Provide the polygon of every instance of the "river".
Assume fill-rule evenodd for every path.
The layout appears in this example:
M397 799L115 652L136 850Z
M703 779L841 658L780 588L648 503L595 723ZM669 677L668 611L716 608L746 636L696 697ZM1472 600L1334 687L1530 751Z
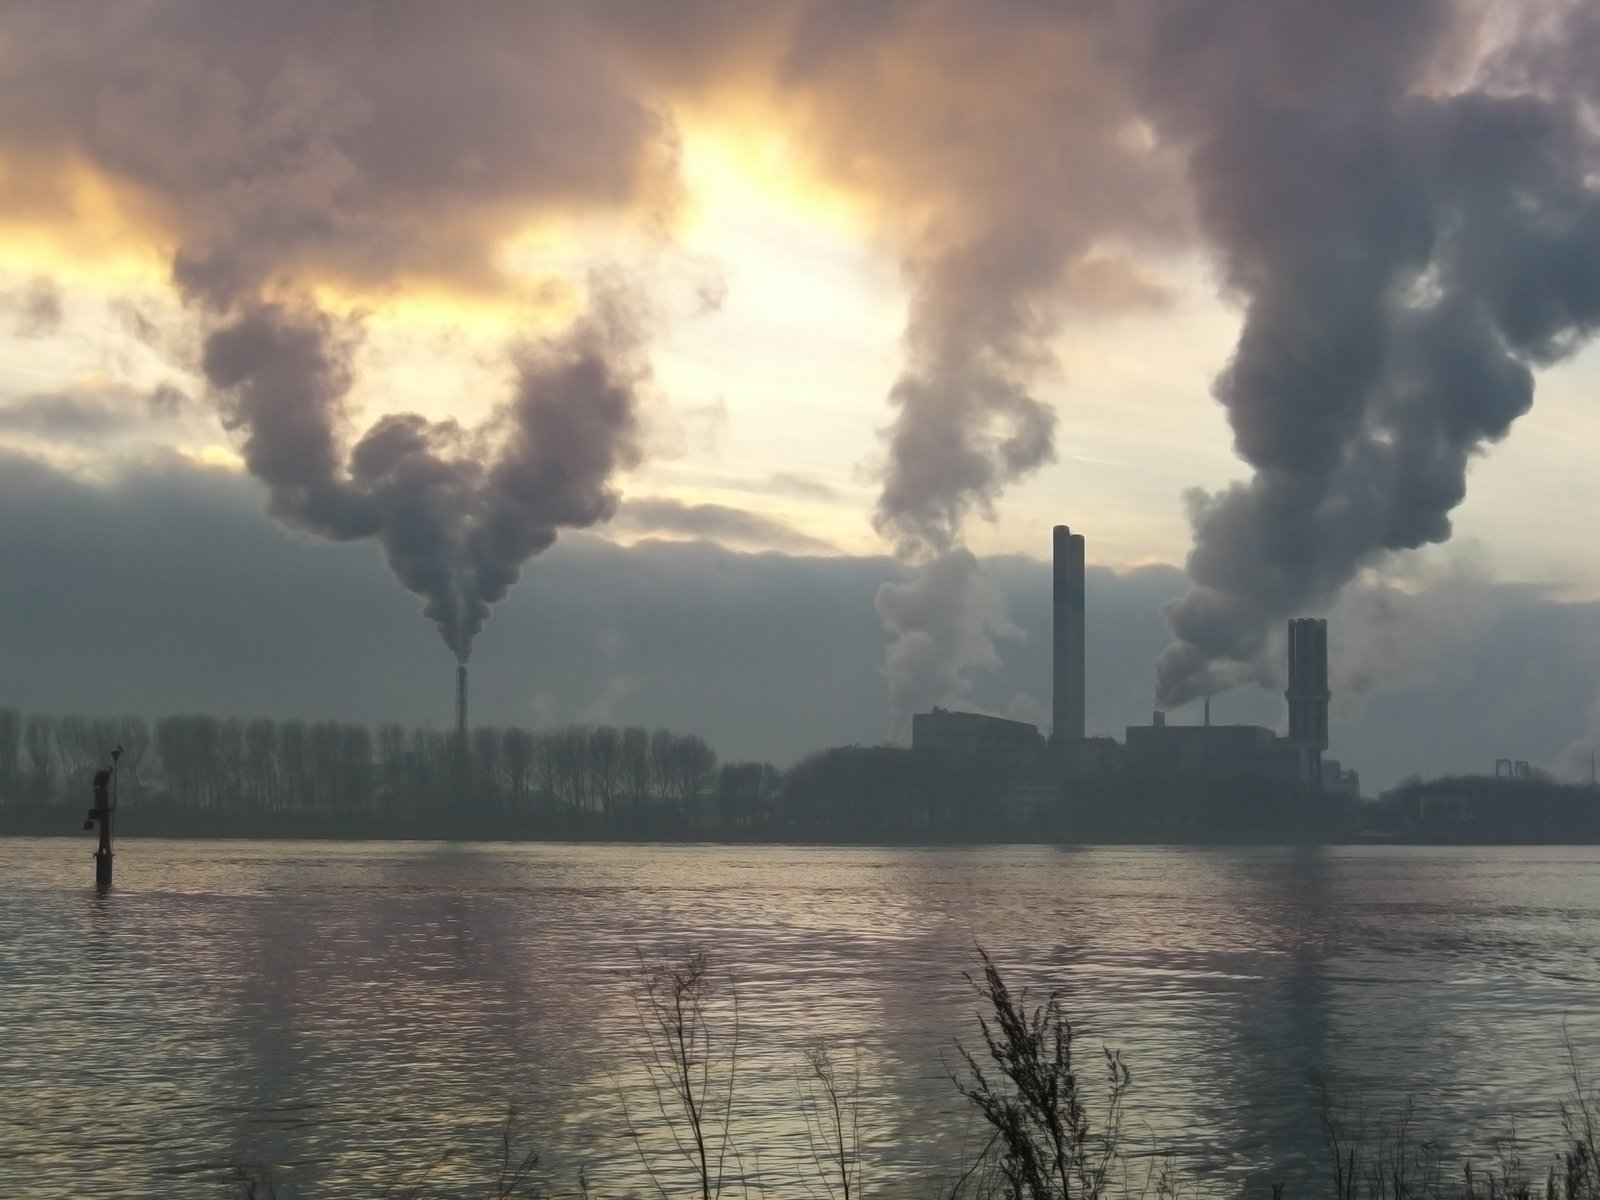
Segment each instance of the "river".
M559 1193L574 1189L581 1168L595 1196L651 1195L630 1124L661 1171L672 1164L643 1082L637 984L641 963L706 949L723 994L712 1010L716 1055L734 1045L728 987L739 1005L732 1127L738 1165L772 1197L820 1195L802 1107L804 1049L825 1042L846 1080L858 1064L861 1174L868 1195L930 1196L984 1136L950 1080L957 1042L979 1046L970 971L980 944L1031 999L1058 988L1075 1023L1084 1076L1098 1093L1100 1045L1120 1048L1132 1072L1123 1135L1133 1164L1170 1160L1191 1194L1267 1194L1277 1178L1300 1194L1323 1194L1320 1090L1379 1113L1414 1099L1414 1131L1484 1162L1515 1125L1523 1156L1541 1165L1569 1087L1564 1042L1600 1073L1600 851L1593 848L779 847L124 840L118 847L116 887L97 895L88 840L0 839L0 1195L104 1197L236 1195L235 1164L271 1164L282 1196L373 1196L423 1180L430 1195L491 1195L502 1123L514 1105L519 1143L540 1148L542 1177Z

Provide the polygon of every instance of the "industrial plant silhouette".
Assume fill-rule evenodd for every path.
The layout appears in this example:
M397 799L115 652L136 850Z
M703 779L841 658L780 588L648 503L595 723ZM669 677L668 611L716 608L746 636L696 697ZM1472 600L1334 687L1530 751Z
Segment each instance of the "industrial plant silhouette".
M662 729L584 725L539 730L468 725L467 667L455 668L455 720L448 730L192 715L103 719L0 711L0 833L65 832L112 744L126 749L116 774L125 803L116 820L122 835L395 836L873 841L1255 842L1366 839L1498 842L1600 840L1600 791L1556 782L1524 763L1501 761L1496 777L1411 781L1374 802L1363 802L1358 775L1329 756L1329 628L1321 618L1288 621L1284 734L1259 725L1213 724L1174 724L1159 710L1148 724L1126 726L1121 739L1088 732L1085 663L1096 642L1085 602L1084 537L1061 525L1054 530L1051 728L943 706L912 714L911 746L835 746L809 754L784 770L759 761L722 762L703 738Z
M1360 797L1359 775L1328 758L1328 622L1313 617L1288 621L1287 735L1254 725L1212 725L1208 697L1203 725L1168 724L1164 711L1155 711L1150 725L1126 726L1124 740L1086 734L1085 537L1060 524L1053 531L1052 730L1046 739L1032 723L938 707L913 715L912 750L916 755L977 763L996 784L995 800L1011 821L1036 822L1052 815L1072 826L1175 833L1214 826L1234 827L1242 801L1252 820L1275 833L1332 829L1348 823L1351 807Z

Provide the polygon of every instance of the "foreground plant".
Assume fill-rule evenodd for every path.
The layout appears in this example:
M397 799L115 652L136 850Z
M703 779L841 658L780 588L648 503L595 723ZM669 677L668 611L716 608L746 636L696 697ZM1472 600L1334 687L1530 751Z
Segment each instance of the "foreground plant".
M805 1071L800 1080L801 1102L812 1158L824 1189L832 1200L851 1200L862 1195L859 1127L861 1079L859 1050L852 1053L848 1075L842 1072L837 1047L820 1040L804 1050Z
M1575 1051L1567 1039L1566 1051L1571 1097L1560 1105L1563 1144L1539 1181L1530 1175L1516 1152L1513 1135L1483 1168L1468 1158L1458 1170L1448 1168L1439 1142L1412 1136L1413 1107L1408 1103L1399 1118L1381 1123L1369 1134L1362 1108L1337 1104L1324 1092L1320 1111L1335 1200L1540 1200L1600 1200L1600 1171L1597 1142L1600 1133L1600 1095L1582 1076Z
M730 1156L738 1163L731 1131L740 1034L738 996L731 973L715 971L706 952L697 948L679 958L647 958L642 955L632 996L642 1036L639 1057L657 1119L668 1133L675 1152L692 1177L694 1188L703 1200L719 1197L728 1181L726 1168ZM673 1195L663 1177L667 1165L658 1161L628 1101L625 1089L617 1088L628 1133L654 1186L664 1199ZM728 1019L725 1030L713 1018L714 1010Z
M995 1131L992 1152L1007 1195L1022 1200L1090 1200L1104 1195L1118 1161L1123 1099L1132 1077L1119 1052L1103 1047L1105 1104L1097 1118L1092 1114L1073 1062L1074 1031L1056 992L1029 1011L1025 992L1013 997L993 961L981 947L982 981L965 976L991 1011L977 1018L992 1067L988 1070L972 1052L958 1043L967 1078L951 1073L952 1082Z

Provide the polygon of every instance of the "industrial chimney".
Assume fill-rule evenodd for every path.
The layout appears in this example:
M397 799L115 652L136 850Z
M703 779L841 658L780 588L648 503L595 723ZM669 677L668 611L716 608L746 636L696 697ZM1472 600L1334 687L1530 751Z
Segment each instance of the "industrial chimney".
M1285 694L1289 712L1288 742L1301 750L1303 784L1312 793L1321 787L1321 752L1328 748L1328 706L1331 694L1328 687L1327 623L1324 619L1305 618L1288 621L1288 685Z
M467 667L463 664L457 668L456 707L456 732L459 743L464 747L466 742L468 723L467 690Z
M1085 544L1083 535L1073 535L1067 525L1057 525L1053 531L1053 708L1052 741L1083 740L1085 736Z

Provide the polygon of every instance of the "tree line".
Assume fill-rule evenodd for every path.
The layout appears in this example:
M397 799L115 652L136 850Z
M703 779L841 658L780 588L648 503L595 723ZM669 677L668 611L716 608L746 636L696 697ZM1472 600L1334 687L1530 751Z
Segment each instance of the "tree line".
M1132 770L1076 780L1054 774L1048 759L1020 764L974 754L860 745L825 748L781 771L768 762L722 762L702 737L634 726L576 725L553 729L478 727L467 732L339 722L176 715L158 719L30 715L0 707L0 813L11 831L68 829L71 809L88 806L93 772L107 765L109 749L121 746L117 783L124 831L266 833L368 835L387 834L649 838L702 836L793 841L1065 840L1152 841L1262 841L1292 836L1343 837L1354 827L1348 805L1321 805L1311 825L1300 823L1300 807L1269 781L1175 780ZM1560 823L1564 840L1594 838L1594 806L1590 800L1586 821Z
M454 731L342 722L176 715L159 718L27 715L0 707L0 811L87 806L94 771L108 765L110 748L122 747L116 779L125 832L144 814L159 816L171 833L199 827L289 831L336 827L350 833L483 831L590 836L720 836L863 841L994 835L1002 826L998 790L1004 782L985 763L914 754L905 748L849 746L818 751L783 771L765 761L722 762L702 737L634 726L576 725L552 729L476 727L462 740ZM46 815L26 818L27 828L55 828Z
M747 826L766 822L783 774L769 763L722 762L703 738L659 729L582 724L547 730L477 727L466 735L388 723L374 728L349 722L226 718L207 715L172 715L150 722L141 717L49 716L0 707L0 807L30 807L87 803L94 771L109 765L111 748L121 746L116 775L120 804L176 813L303 816L435 821L455 816L492 818L569 816L602 825Z

